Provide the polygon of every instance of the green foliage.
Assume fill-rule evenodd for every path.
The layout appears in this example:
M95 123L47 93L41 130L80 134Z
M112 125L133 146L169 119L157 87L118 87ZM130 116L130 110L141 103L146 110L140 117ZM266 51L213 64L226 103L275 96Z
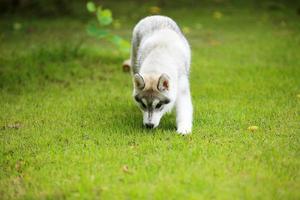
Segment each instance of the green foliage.
M18 22L16 22L13 24L13 28L16 32L17 31L21 29L22 29L22 24Z
M97 18L100 24L104 26L109 25L111 24L113 20L111 11L108 9L104 9L102 11L100 7L99 7L100 9L97 9Z
M96 7L94 3L92 2L87 2L87 10L92 13L96 11Z
M96 24L89 24L87 27L87 31L89 35L96 37L100 39L103 38L107 38L105 37L109 36L110 32L109 30L103 29L99 29Z
M123 39L119 36L115 35L113 35L110 37L110 41L114 44L122 49L129 49L130 46L128 42Z
M120 36L113 34L110 28L111 24L112 25L114 26L113 22L114 20L112 15L112 11L109 9L104 9L100 6L96 6L94 2L87 2L86 6L88 11L96 16L97 20L98 23L92 23L87 26L87 33L92 36L97 37L97 38L106 40L117 46L120 51L129 53L130 46L129 42L125 40ZM119 20L118 23L120 23Z

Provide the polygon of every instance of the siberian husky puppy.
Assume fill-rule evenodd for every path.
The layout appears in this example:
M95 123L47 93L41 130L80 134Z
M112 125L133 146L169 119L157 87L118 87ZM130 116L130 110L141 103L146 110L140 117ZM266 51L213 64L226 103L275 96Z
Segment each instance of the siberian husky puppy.
M189 134L192 130L192 126L193 108L191 98L189 83L189 77L191 53L189 45L186 39L177 25L171 18L163 16L151 16L143 19L136 25L133 31L131 57L131 68L134 86L133 95L136 102L143 114L143 124L148 128L154 128L158 126L161 118L166 112L170 112L175 105L176 113L177 133L181 134Z

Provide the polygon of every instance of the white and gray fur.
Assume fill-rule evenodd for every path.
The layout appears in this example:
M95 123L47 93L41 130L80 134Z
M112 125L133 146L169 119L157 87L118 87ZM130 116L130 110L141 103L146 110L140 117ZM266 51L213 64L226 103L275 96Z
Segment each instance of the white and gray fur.
M152 128L157 127L163 114L172 110L175 104L176 110L177 132L181 134L187 134L191 132L192 128L192 116L193 110L190 92L189 81L190 62L191 56L190 48L187 41L177 25L171 18L163 16L151 16L143 19L135 26L133 33L132 42L131 63L134 82L134 90L133 94L143 113L143 123L147 126ZM152 85L153 80L157 80L157 90L147 86L149 81ZM159 109L156 108L158 103Z

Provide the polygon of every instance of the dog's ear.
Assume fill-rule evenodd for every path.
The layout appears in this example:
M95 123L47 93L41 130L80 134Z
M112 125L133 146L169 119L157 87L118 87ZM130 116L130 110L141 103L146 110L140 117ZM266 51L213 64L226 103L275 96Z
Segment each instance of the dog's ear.
M169 78L166 74L162 74L159 78L157 87L159 91L163 92L164 91L169 90Z
M138 73L134 75L134 81L135 87L141 90L143 90L145 86L145 83L143 77L139 74Z

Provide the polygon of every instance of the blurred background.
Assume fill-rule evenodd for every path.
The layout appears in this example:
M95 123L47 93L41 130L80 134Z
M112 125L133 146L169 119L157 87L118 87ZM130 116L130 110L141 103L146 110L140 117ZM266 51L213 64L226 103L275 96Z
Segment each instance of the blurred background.
M88 1L78 0L0 0L0 40L1 44L0 53L0 88L15 88L17 91L24 82L40 82L44 83L45 79L58 80L64 82L66 74L70 74L72 70L75 70L77 65L86 65L83 59L89 56L102 62L118 66L129 57L131 31L136 23L145 16L158 14L170 16L178 23L189 40L194 51L194 63L197 62L198 55L205 63L205 53L209 51L213 57L218 50L223 53L232 51L231 55L242 56L238 54L257 58L257 50L276 54L277 47L273 47L271 52L269 51L271 44L275 46L274 39L280 37L279 44L285 46L280 49L288 48L286 38L293 44L297 44L297 34L299 29L300 11L300 1L286 0L166 0L110 0L92 1L93 5L87 6ZM19 56L21 60L26 59L30 60L29 64L24 63L21 71L17 68ZM64 62L63 70L55 64ZM37 76L34 76L26 71L35 71ZM251 54L247 53L251 48L255 49ZM74 73L81 78L82 73ZM29 89L37 85L32 83ZM41 67L40 62L44 63L45 67ZM84 68L78 66L79 71ZM79 64L73 65L76 60ZM295 55L289 55L292 59ZM99 8L103 9L98 12Z
M134 12L140 13L146 9L147 11L147 6L157 6L161 8L177 8L188 7L192 6L193 8L200 7L219 7L242 6L258 8L264 8L272 10L278 10L283 9L290 7L300 14L300 5L299 1L295 0L242 0L244 1L236 0L124 0L120 1L114 0L99 0L95 3L99 3L104 6L115 6L119 8L113 12L119 13L123 10L129 10L137 5L139 9ZM15 15L38 16L50 17L57 16L66 15L73 16L82 17L86 16L85 5L87 1L81 0L74 0L72 1L64 0L2 0L0 2L0 9L1 15Z
M138 13L146 10L148 6L152 6L154 5L163 8L179 8L192 6L193 8L198 7L219 7L242 6L253 7L258 8L264 8L272 10L276 10L285 9L286 7L290 7L300 14L299 1L295 0L242 0L244 1L236 0L124 0L120 1L114 0L99 0L95 2L105 6L115 6L119 8L113 12L119 13L123 10L129 10L137 5L139 9L134 11ZM2 0L0 2L0 9L1 15L15 15L38 16L50 17L64 15L82 17L86 16L85 5L87 1L81 0L73 0L71 1L65 0Z
M191 42L192 47L199 53L207 47L230 49L235 49L230 45L235 39L235 42L245 39L243 44L246 48L253 40L266 42L269 46L271 39L265 33L279 35L286 38L294 36L299 28L300 12L300 1L288 0L170 0L111 0L91 1L96 4L87 9L87 1L79 0L0 0L0 40L2 44L1 51L0 64L10 63L9 58L15 55L34 54L46 59L56 58L60 61L66 58L76 58L88 55L112 57L116 64L129 57L129 47L132 29L137 22L145 16L159 14L169 16L177 21L182 30ZM94 7L100 6L105 12L92 11ZM25 79L21 75L20 80ZM1 81L2 87L5 81Z

